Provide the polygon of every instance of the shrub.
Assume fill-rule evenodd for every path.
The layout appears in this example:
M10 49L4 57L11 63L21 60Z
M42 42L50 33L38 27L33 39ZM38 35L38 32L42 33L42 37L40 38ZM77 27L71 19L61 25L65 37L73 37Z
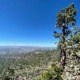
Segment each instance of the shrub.
M61 76L63 71L64 70L60 67L55 66L57 65L52 64L51 67L52 68L42 73L42 75L41 75L39 80L63 80Z

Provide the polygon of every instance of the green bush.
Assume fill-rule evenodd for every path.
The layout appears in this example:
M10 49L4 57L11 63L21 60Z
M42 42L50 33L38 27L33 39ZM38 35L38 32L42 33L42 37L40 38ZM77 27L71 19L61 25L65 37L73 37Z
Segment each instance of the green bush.
M52 64L50 69L49 70L42 73L42 75L41 75L39 80L63 80L61 76L63 71L64 70L60 67L55 66L57 65Z

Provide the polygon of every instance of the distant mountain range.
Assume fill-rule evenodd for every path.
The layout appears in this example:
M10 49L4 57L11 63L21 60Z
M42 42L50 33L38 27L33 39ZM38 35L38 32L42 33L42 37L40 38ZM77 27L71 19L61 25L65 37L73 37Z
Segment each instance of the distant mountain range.
M6 54L19 53L19 54L22 53L26 53L38 50L51 50L55 48L51 47L40 47L28 46L0 46L0 54L4 54L8 53Z

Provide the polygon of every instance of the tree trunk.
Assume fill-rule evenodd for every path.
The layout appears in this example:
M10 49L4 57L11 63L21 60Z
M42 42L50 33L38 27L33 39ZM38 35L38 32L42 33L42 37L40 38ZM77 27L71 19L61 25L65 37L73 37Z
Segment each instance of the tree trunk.
M66 37L66 30L65 25L62 30L63 34L62 39L63 45L62 43L61 53L62 57L61 60L61 64L63 68L65 68L66 62L66 44L65 43L66 39L65 35Z

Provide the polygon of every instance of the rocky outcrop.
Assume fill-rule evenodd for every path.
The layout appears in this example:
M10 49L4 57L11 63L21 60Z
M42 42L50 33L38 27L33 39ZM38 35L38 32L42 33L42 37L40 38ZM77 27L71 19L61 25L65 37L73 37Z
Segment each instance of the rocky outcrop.
M66 63L67 63L64 70L62 77L63 77L63 80L80 80L80 60L79 62L76 58L76 56L71 55L67 57L67 59Z

